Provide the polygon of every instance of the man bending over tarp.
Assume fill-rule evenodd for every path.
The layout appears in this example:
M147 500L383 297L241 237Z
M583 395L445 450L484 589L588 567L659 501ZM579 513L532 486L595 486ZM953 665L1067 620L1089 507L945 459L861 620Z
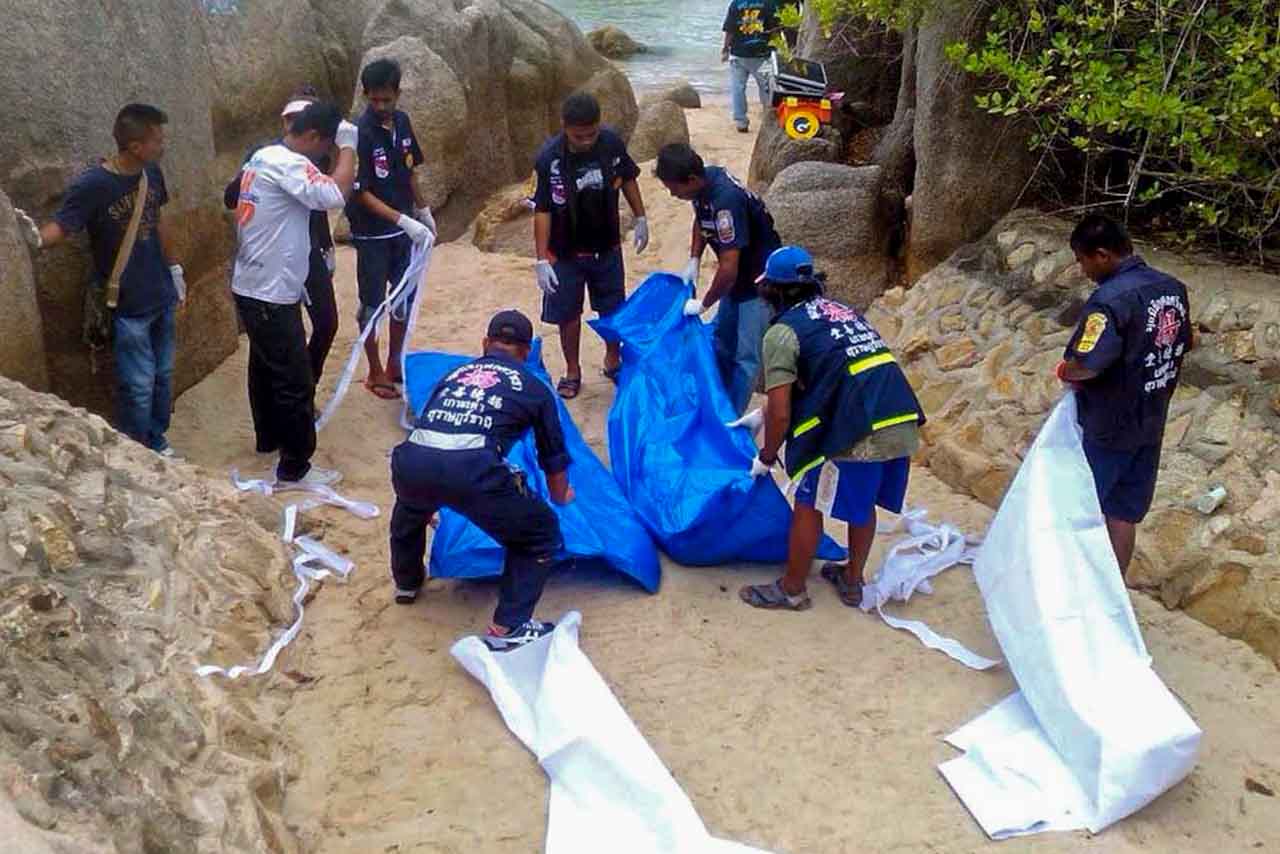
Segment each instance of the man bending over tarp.
M767 407L740 420L741 426L765 425L765 440L751 469L754 476L766 475L778 459L778 451L786 440L785 471L794 480L798 479L786 574L775 583L742 587L739 595L749 606L802 611L812 606L805 587L823 528L823 515L829 513L849 524L849 563L824 565L821 575L834 585L842 602L852 608L861 604L863 572L876 530L876 505L901 513L908 481L910 457L919 445L918 429L926 419L911 387L885 342L855 309L822 297L823 274L814 272L812 256L800 247L786 246L771 253L759 281L759 292L777 313L763 341Z
M471 521L505 548L505 565L499 588L499 601L485 641L495 652L512 649L548 634L555 626L532 619L562 540L558 518L550 506L529 489L523 474L509 467L504 459L513 445L532 428L552 500L564 506L575 497L566 474L570 462L551 390L525 367L533 334L531 321L517 310L501 311L490 320L482 357L451 371L436 387L407 441L394 448L391 467L396 500L392 518L390 544L396 603L413 604L423 584L427 525L440 507L448 507Z

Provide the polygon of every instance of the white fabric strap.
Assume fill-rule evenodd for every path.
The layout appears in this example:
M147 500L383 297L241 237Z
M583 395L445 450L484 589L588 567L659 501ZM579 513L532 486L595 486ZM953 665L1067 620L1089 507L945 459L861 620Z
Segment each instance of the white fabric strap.
M452 451L485 449L488 439L482 434L453 434L421 428L413 430L409 437L409 441L420 446L437 450Z

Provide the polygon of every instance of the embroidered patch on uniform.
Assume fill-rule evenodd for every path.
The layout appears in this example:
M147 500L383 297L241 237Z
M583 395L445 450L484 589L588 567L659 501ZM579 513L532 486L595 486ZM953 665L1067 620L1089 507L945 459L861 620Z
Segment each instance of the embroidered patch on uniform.
M378 179L385 179L389 177L390 173L388 156L386 150L382 148L375 148L373 152L374 170Z
M736 237L736 231L734 219L732 212L728 210L722 210L717 212L716 217L716 231L720 242L725 243L729 243L734 241Z
M1106 327L1107 321L1106 314L1099 312L1093 312L1086 318L1082 335L1075 348L1077 354L1087 354L1094 349Z
M1157 346L1163 348L1171 346L1177 341L1181 326L1181 319L1176 309L1169 307L1162 309L1157 318L1154 341Z
M551 196L553 204L560 206L566 204L567 199L563 180L557 177L553 177L550 181Z

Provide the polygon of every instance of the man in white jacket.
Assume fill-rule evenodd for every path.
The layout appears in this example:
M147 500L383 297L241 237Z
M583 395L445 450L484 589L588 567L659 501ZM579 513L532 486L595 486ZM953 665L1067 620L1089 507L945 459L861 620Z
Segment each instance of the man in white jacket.
M280 451L275 477L282 484L330 485L340 480L339 472L312 467L310 460L316 448L312 374L301 310L305 294L304 285L309 269L311 211L341 209L350 195L355 175L356 126L344 120L336 105L318 102L298 114L281 143L261 148L244 166L236 215L239 243L231 286L249 342L248 390L259 450ZM339 150L332 176L326 175L314 164L335 147Z

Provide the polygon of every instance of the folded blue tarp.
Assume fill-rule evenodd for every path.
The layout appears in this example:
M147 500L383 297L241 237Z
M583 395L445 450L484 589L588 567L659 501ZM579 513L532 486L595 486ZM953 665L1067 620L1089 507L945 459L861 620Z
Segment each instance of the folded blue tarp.
M648 277L616 313L589 323L607 341L622 341L623 367L608 424L609 451L615 478L632 507L661 546L674 560L686 565L713 565L732 562L783 562L786 557L791 508L771 477L751 478L749 471L757 449L748 430L723 426L737 417L722 386L707 326L681 312L691 290L677 277L659 272ZM818 552L823 559L842 559L846 552L827 537Z
M564 507L551 504L559 516L565 545L561 559L583 565L604 564L634 579L651 593L660 586L660 568L655 544L621 493L616 482L583 439L565 406L557 399L561 425L572 462L568 474L577 499ZM474 578L498 576L502 573L503 551L495 541L457 513L444 510L432 541L429 569L431 577ZM413 352L406 356L405 375L406 389L412 412L421 413L438 382L451 370L475 357L435 352ZM508 453L507 461L525 471L530 485L544 498L549 495L545 476L539 465L531 432ZM529 357L528 365L543 382L550 383L541 361L540 340Z

